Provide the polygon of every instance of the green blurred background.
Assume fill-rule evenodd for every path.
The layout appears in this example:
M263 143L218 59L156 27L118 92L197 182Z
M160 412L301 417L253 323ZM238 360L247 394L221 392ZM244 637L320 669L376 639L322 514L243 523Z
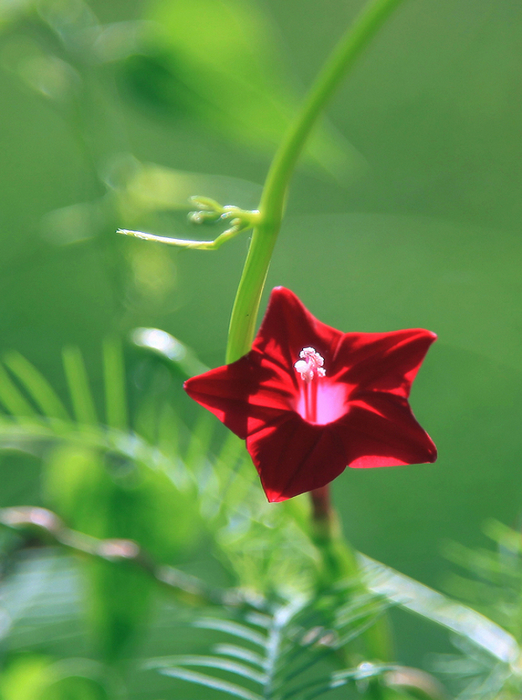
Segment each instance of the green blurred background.
M521 467L522 375L521 255L522 251L522 6L513 0L407 0L373 42L328 109L328 121L293 181L286 216L266 286L287 285L323 321L346 331L383 331L422 326L440 335L417 379L412 396L413 409L440 449L437 464L378 470L348 470L334 483L334 497L347 535L357 549L428 584L441 587L448 565L441 554L442 543L452 539L473 546L486 542L480 526L490 516L518 528L522 511ZM65 386L59 355L64 344L80 345L96 389L102 387L101 342L109 332L127 336L135 326L154 326L168 331L192 348L211 367L223 363L229 314L248 244L244 235L216 252L182 251L115 235L118 226L182 237L214 237L217 229L187 225L187 194L214 196L224 203L255 206L271 156L289 118L336 40L361 6L359 0L162 0L93 0L88 4L102 28L79 2L1 1L0 6L0 141L1 349L19 351L34 363L60 392ZM0 505L39 503L38 460L12 455L2 457ZM396 631L407 661L415 662L438 641L434 631L412 642L410 620L404 620ZM174 384L173 397L190 425L198 412Z

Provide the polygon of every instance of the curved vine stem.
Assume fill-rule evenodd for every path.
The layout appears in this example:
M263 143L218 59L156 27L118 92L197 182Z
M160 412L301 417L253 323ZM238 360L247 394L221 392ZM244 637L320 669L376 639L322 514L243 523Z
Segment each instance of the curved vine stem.
M215 605L259 610L259 604L254 606L248 596L241 589L230 589L226 590L209 587L204 581L171 566L156 564L147 553L134 541L125 539L100 539L68 528L56 514L44 508L29 506L21 506L9 508L0 508L0 528L5 528L20 535L30 542L35 539L47 545L60 545L70 552L92 559L103 560L117 564L128 562L147 573L155 582L173 595L177 600L186 604L198 606Z
M253 231L252 239L235 300L230 323L226 359L227 363L233 362L250 350L253 340L260 301L273 250L281 225L287 188L297 161L320 114L338 86L358 57L401 0L370 0L338 43L316 79L296 119L289 129L274 158L268 173L261 198L259 222Z

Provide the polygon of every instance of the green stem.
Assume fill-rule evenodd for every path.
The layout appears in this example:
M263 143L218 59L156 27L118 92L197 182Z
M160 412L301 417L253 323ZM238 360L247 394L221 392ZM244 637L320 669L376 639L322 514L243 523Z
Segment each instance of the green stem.
M250 350L254 335L259 306L273 250L281 225L286 194L290 179L298 159L313 128L322 111L343 78L378 30L402 0L370 0L338 43L315 81L295 121L290 127L275 156L268 173L260 202L260 222L254 229L250 246L235 301L230 322L226 361L233 362Z
M322 558L322 562L320 574L320 584L327 588L331 587L334 583L357 576L359 571L355 553L344 539L337 514L331 502L329 485L310 491L311 505L311 531L312 539Z
M320 488L310 492L311 502L311 531L312 539L322 559L319 574L318 583L321 588L329 589L339 581L357 579L360 574L359 566L356 557L356 553L343 535L340 522L330 499L329 485ZM372 660L387 661L393 657L389 626L386 618L380 618L361 635L364 640L367 657ZM378 681L370 684L369 690L380 698L380 686ZM353 660L348 652L346 660L349 666Z
M45 545L58 545L73 553L95 559L111 562L117 565L131 564L144 571L159 585L174 595L177 600L186 604L203 606L214 605L238 607L250 610L251 604L242 591L234 589L226 590L212 588L201 580L171 566L156 564L144 550L134 541L123 539L99 539L66 527L62 520L53 512L43 508L30 506L8 508L0 508L0 528L6 528L22 536L28 543L36 540Z

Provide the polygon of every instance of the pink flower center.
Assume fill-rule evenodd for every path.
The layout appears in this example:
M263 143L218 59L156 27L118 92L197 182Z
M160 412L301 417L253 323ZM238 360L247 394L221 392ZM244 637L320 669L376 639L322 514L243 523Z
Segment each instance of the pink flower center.
M313 347L306 347L299 354L300 359L294 364L294 368L299 374L301 379L297 401L295 408L301 417L308 422L323 425L336 420L347 412L346 404L347 390L344 385L334 383L327 378L324 366L324 359Z
M300 359L294 364L294 368L300 373L301 377L305 383L309 383L316 377L324 377L326 373L323 367L324 363L324 359L313 347L305 347L300 353Z

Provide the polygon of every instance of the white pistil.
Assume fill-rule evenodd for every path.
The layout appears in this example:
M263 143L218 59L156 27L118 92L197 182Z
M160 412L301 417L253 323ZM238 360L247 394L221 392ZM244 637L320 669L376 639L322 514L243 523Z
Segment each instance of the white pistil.
M306 347L301 351L299 355L301 359L294 364L294 367L301 377L303 381L307 384L313 380L315 376L320 377L324 377L326 373L323 367L324 363L324 359L313 347Z
M324 367L324 359L313 347L304 347L299 354L300 359L294 365L295 370L299 373L304 384L300 391L303 403L301 416L306 420L312 423L317 423L317 406L318 382L313 379L324 377L326 373Z

